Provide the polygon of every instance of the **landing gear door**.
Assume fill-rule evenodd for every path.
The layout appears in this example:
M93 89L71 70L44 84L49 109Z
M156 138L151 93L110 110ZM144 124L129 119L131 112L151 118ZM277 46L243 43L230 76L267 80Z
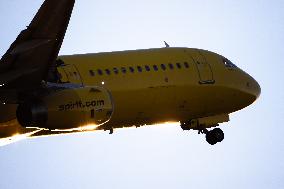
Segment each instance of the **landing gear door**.
M190 51L190 55L194 62L197 68L199 76L199 83L202 84L214 84L215 82L214 77L213 79L213 74L212 69L210 65L207 61L204 55L198 50L195 50L191 52Z
M61 66L57 68L59 72L63 73L65 80L68 80L66 81L74 84L76 84L83 85L80 73L79 72L75 65L70 64L68 65Z

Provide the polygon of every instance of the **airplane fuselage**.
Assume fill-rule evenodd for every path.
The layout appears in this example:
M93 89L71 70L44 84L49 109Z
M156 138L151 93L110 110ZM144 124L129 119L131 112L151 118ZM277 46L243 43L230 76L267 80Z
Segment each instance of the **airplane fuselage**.
M229 60L222 56L206 50L185 48L162 48L158 49L139 50L91 54L60 56L57 62L57 69L58 83L62 84L66 83L83 87L99 86L109 91L111 95L114 109L111 119L106 123L96 128L98 130L106 130L117 128L146 125L168 122L179 122L184 123L195 119L212 117L213 123L208 125L203 125L204 128L214 127L220 121L213 116L227 115L243 108L249 105L256 100L260 92L260 88L258 84L253 78L230 62ZM0 118L2 123L8 121L6 128L2 127L2 137L9 136L13 133L25 133L29 131L22 127L15 121L9 121L17 118L15 114L17 105L2 105L1 110L5 111ZM69 111L68 109L62 107L62 105L73 105L78 108L78 102L74 102L67 98L61 98L61 106L58 107L58 112ZM70 125L67 118L62 117L62 120L66 120L65 128L75 128L83 125ZM198 127L189 126L189 129L203 129ZM78 113L74 112L72 117L76 117ZM54 133L45 133L42 135L49 135ZM85 96L86 99L91 99L92 97Z
M184 121L192 119L230 113L241 109L249 105L258 97L260 88L254 79L231 63L231 62L222 56L208 51L196 49L182 48L163 48L157 49L141 50L118 52L65 56L60 57L62 65L58 67L61 79L61 82L69 82L86 86L102 86L111 92L114 103L114 113L110 121L104 126L119 127L159 123L169 121Z

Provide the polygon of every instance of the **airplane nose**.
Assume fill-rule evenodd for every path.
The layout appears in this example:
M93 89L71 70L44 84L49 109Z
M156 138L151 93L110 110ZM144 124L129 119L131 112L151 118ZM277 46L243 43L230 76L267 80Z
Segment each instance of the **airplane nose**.
M255 97L256 100L260 95L261 93L261 88L257 81L253 78L252 78L247 82L246 86L249 91L249 93Z
M261 92L261 88L258 82L256 81L255 80L256 90L256 98L258 98L260 96Z

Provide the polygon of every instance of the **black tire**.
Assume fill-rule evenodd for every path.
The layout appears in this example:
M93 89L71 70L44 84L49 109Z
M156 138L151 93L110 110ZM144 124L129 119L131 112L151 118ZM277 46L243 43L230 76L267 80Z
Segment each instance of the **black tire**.
M214 136L210 130L206 135L206 141L211 145L215 145L217 142L214 137Z
M213 133L214 137L215 138L217 142L219 142L223 141L224 137L224 135L223 131L219 128L216 128L211 131Z
M223 131L219 128L217 128L213 129L214 130L208 132L206 135L206 140L209 144L214 145L219 142L220 142L224 139L224 135Z

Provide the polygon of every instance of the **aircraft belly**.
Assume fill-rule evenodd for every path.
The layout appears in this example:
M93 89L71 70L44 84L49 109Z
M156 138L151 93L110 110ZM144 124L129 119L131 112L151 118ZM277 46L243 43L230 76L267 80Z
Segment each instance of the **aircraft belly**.
M183 120L189 117L192 117L197 114L201 114L205 111L204 106L199 106L201 103L201 99L199 94L198 96L198 91L194 92L194 93L185 86L183 87L170 86L166 87L155 87L144 89L139 90L123 91L112 91L113 98L114 102L114 113L110 121L107 125L111 125L113 127L118 127L131 126L135 125L138 126L140 125L160 123L170 121L178 121Z
M114 102L114 113L112 118L106 125L106 127L111 127L115 128L124 127L146 125L174 121L183 121L198 118L222 114L228 114L237 110L236 107L241 108L242 104L247 102L240 102L232 100L239 95L244 95L242 93L223 86L201 85L184 86L156 88L126 91L112 91Z
M229 113L235 111L244 107L247 102L243 100L241 101L237 100L236 96L242 96L244 97L239 99L245 99L245 93L241 91L237 91L223 86L204 85L200 86L199 85L185 86L151 87L153 88L122 91L112 91L114 106L114 113L110 121L98 129L108 128L111 127L116 128L145 125L174 121L182 121L209 116ZM0 124L1 131L0 137L5 138L19 133L23 134L31 131L20 126L15 118L16 105L1 105L0 112L2 112L0 115L1 121L6 123ZM232 109L233 106L236 109Z

